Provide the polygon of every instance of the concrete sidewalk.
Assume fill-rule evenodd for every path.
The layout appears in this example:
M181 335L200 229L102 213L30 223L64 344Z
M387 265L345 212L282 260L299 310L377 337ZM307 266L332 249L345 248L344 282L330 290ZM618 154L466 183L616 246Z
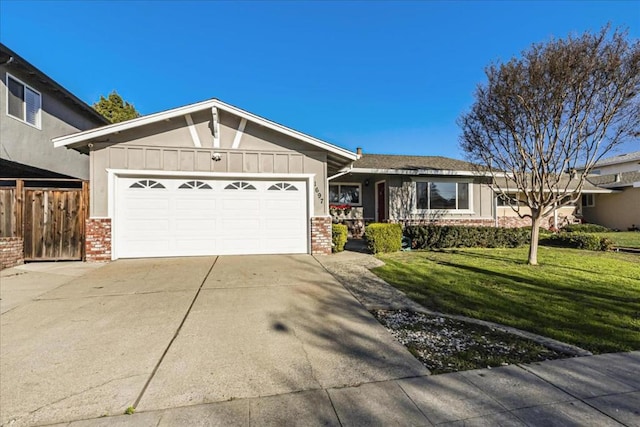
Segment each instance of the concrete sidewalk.
M119 426L214 426L299 425L372 426L393 425L494 426L640 426L640 351L559 360L540 363L470 371L434 376L422 376L397 380L366 383L356 387L332 388L215 403L86 420L59 425L78 427Z

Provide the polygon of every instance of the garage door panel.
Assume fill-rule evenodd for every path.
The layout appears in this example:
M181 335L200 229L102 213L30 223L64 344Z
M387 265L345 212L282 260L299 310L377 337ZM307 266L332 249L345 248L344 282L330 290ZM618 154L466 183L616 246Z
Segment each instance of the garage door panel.
M203 239L204 238L211 238L216 231L216 220L212 218L208 218L196 219L192 218L187 220L181 219L175 221L176 227L176 231L185 232L193 232L204 235Z
M115 240L116 256L124 258L130 257L181 256L285 253L306 253L308 249L307 187L305 182L297 181L281 181L201 179L146 179L118 178L116 183Z

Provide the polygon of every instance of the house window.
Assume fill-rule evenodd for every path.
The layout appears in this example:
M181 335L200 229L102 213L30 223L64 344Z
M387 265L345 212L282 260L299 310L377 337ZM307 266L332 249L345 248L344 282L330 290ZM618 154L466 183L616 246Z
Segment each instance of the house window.
M361 203L360 197L361 191L361 184L350 184L333 184L329 186L329 202L334 203L354 205L360 205Z
M156 181L152 180L140 180L130 185L130 188L143 188L164 189L165 187L164 185Z
M277 183L272 185L267 189L270 191L298 191L298 189L293 185L289 183L283 182L279 183Z
M594 207L595 205L595 198L594 194L582 194L581 199L581 206L584 207Z
M181 189L212 189L212 187L208 184L201 181L187 181L179 186L178 188Z
M420 181L416 183L416 208L419 210L470 210L470 184L458 182L424 182Z
M7 114L19 120L29 124L40 129L41 105L41 94L8 74L7 75Z
M237 181L239 182L232 182L232 183L225 186L225 190L256 190L255 186L247 182L241 181Z

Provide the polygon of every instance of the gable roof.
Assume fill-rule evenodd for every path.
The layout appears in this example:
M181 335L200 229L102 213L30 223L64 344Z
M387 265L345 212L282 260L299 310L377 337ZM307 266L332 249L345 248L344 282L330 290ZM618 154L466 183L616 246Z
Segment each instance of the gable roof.
M28 75L38 84L46 88L52 95L73 106L83 114L93 120L97 126L110 123L105 118L88 105L40 70L0 42L0 65L4 65L10 67L14 67L23 73ZM33 83L26 81L27 84L33 85Z
M353 167L350 172L357 173L372 173L391 174L414 175L432 174L447 175L485 175L475 164L460 160L439 156L429 156L374 154L363 154L360 159L353 163Z
M623 172L614 174L600 175L591 175L586 179L593 184L603 188L618 188L632 186L640 186L640 171L632 171L630 172Z
M640 151L634 151L636 152L631 152L602 159L596 163L594 167L598 167L617 164L630 162L635 161L640 162Z
M327 151L340 158L344 163L344 160L354 161L358 158L357 154L350 151L287 127L214 98L204 101L132 119L127 121L52 139L55 147L59 147L86 143L95 138L151 124L165 120L209 109L216 108L230 113L273 130Z

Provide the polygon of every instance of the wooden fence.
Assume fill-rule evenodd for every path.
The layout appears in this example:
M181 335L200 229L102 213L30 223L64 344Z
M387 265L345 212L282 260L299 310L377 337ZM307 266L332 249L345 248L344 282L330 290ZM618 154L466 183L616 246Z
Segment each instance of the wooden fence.
M88 210L88 183L75 180L67 180L47 181L48 186L41 186L41 180L32 182L28 180L15 180L15 187L0 186L0 237L22 237L24 242L24 261L49 260L79 260L84 258L85 221ZM75 182L83 188L70 188L52 187L58 182Z

